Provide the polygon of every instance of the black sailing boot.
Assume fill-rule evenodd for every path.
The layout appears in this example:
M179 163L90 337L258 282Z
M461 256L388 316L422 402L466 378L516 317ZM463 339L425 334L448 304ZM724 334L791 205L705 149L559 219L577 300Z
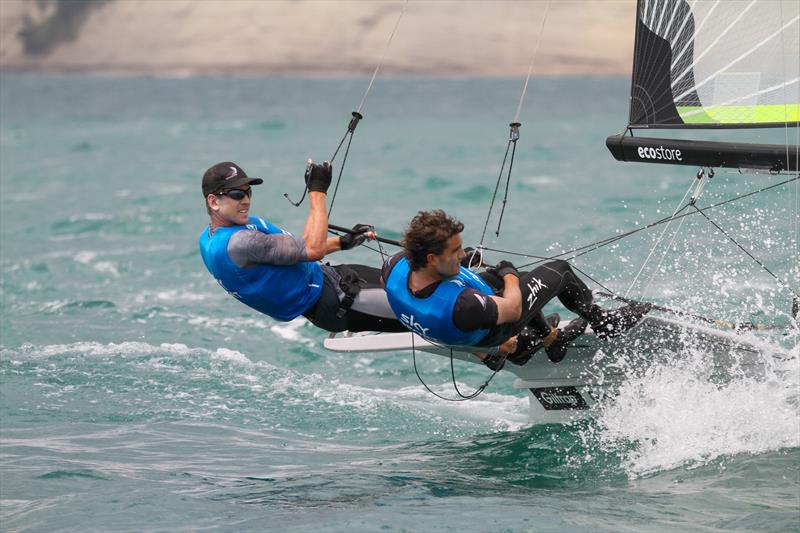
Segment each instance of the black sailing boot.
M652 304L644 302L633 302L625 306L614 310L601 310L595 306L599 312L593 313L590 323L592 329L599 339L604 339L613 338L623 333L637 324L652 308Z
M545 347L546 354L553 363L557 363L564 359L567 352L567 347L571 342L584 333L588 325L588 321L580 317L573 320L562 329L558 329L557 337L550 345Z
M535 352L543 347L543 338L537 334L529 327L525 327L520 333L517 338L517 347L515 351L508 355L507 359L513 363L521 366L528 362ZM556 312L545 317L545 321L551 329L557 327L560 321L560 317Z

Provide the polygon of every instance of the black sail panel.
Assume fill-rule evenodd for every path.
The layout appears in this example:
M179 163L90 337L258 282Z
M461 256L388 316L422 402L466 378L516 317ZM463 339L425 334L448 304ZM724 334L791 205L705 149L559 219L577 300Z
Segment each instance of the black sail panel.
M796 126L800 120L800 4L797 0L772 0L768 2L747 0L638 0L629 117L629 128L726 128Z
M629 124L633 127L644 127L660 125L678 125L683 124L675 104L670 84L670 66L672 62L672 51L669 42L652 31L643 23L641 19L637 17L636 40L634 55L634 69L631 93ZM694 32L694 25L688 6L683 5L683 9L678 8L688 19L683 31ZM672 3L684 4L683 0L672 0L665 3L665 7ZM695 92L693 100L698 101Z

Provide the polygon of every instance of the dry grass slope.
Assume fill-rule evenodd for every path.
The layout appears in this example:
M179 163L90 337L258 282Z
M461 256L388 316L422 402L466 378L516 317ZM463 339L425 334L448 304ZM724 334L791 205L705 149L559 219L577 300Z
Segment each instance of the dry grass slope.
M318 75L368 74L378 61L404 2L357 0L227 0L1 0L0 5L0 66L3 70L123 73L141 73L158 75L299 73ZM385 61L385 72L439 75L517 76L526 74L547 4L544 0L519 1L411 0ZM633 32L634 0L552 0L533 72L545 75L629 74Z

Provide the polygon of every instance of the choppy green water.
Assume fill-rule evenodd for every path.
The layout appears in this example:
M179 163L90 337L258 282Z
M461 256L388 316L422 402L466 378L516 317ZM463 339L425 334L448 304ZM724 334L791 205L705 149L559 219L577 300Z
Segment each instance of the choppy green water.
M253 211L295 231L301 231L305 211L291 207L281 193L299 196L305 158L329 158L366 86L366 80L74 78L3 75L0 79L0 314L0 515L3 530L221 530L720 531L787 531L800 529L800 371L795 338L764 337L794 354L760 382L744 377L725 384L710 383L695 366L657 367L630 385L599 419L568 426L527 426L527 399L503 373L478 400L456 404L439 401L423 391L414 374L409 353L358 357L324 351L325 334L301 320L281 325L229 299L205 272L195 241L206 221L199 181L206 166L230 158L267 182L255 192ZM372 222L385 235L393 238L417 209L443 207L467 223L466 243L478 241L521 85L521 80L379 80L366 105L334 211L334 223ZM537 80L530 89L503 233L490 246L543 254L583 244L671 213L693 178L694 170L615 163L603 145L604 137L624 125L627 79ZM788 321L789 297L707 225L687 219L666 260L654 259L632 293L728 320ZM761 194L713 215L797 288L797 187ZM578 266L617 291L627 289L658 233L643 235L579 259ZM706 192L707 204L782 178L720 173ZM422 355L421 372L439 391L450 395L448 361ZM456 370L464 388L480 384L487 372L465 364ZM361 248L342 258L378 265L381 256ZM766 142L783 142L784 132L739 132Z

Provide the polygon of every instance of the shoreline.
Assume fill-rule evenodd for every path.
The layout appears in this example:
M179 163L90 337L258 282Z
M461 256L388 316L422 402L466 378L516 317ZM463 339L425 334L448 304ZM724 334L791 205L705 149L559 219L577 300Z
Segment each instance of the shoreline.
M328 70L296 68L270 69L206 68L200 69L174 68L158 69L135 67L124 68L118 65L106 68L89 68L69 66L50 66L43 68L33 68L26 66L0 66L0 75L38 75L104 77L112 78L143 77L166 79L176 79L230 77L245 79L253 79L275 77L321 79L366 79L372 76L373 71L361 71L333 69ZM412 78L453 80L468 79L524 79L528 73L487 73L475 72L400 70L382 68L376 79L408 79ZM603 72L594 73L532 74L530 79L594 79L629 78L631 73Z

